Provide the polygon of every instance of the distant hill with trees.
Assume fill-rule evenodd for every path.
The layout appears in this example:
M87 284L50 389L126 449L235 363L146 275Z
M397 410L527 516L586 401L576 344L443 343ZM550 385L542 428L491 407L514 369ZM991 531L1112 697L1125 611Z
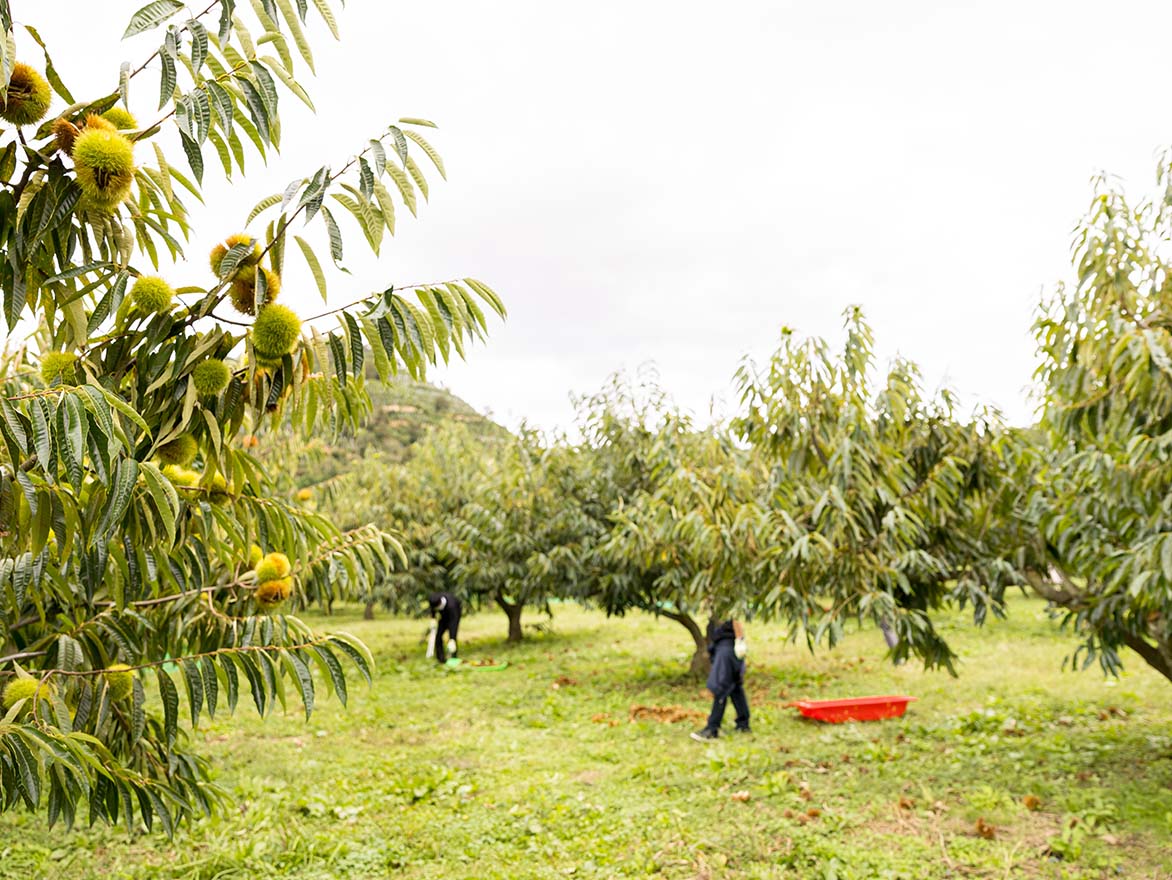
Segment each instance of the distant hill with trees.
M463 424L477 437L506 437L507 430L476 410L464 400L444 388L406 378L384 386L371 378L367 387L371 401L371 411L357 431L332 440L310 443L304 451L306 456L299 468L297 483L303 486L325 481L347 472L372 458L390 464L402 463L411 456L411 447L433 427L449 422Z

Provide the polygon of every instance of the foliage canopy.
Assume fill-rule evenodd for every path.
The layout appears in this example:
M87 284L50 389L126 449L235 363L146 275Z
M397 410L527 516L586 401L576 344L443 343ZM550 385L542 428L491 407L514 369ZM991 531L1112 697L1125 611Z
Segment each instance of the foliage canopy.
M287 93L313 107L295 76L313 65L310 26L338 33L330 5L282 0L215 0L194 16L177 0L154 0L133 15L124 36L162 39L139 66L123 65L113 91L77 99L58 74L35 27L15 28L8 0L0 0L0 288L9 332L28 341L0 359L0 671L7 694L0 729L1 810L24 804L70 824L84 804L93 820L164 827L215 806L223 797L186 741L179 721L182 692L192 721L234 707L245 692L262 715L294 693L309 714L321 689L347 699L346 662L369 678L370 656L358 641L344 634L318 635L289 613L310 590L345 573L358 584L398 565L399 545L384 529L363 524L342 533L327 518L282 497L253 451L278 426L330 434L356 424L369 407L363 375L368 357L380 378L423 375L428 365L463 353L504 307L491 289L472 278L379 292L306 318L275 302L281 293L290 238L309 280L327 297L325 264L343 268L343 217L377 255L402 206L413 214L428 189L423 159L444 175L443 162L421 131L434 126L425 120L402 118L335 166L324 166L264 198L216 248L200 282L176 287L160 276L184 270L190 227L185 202L201 198L203 180L217 161L226 175L243 174L246 151L265 156L282 142L278 100ZM292 233L293 221L316 222L326 242L326 262L309 239ZM164 132L177 135L187 168L177 168L161 146ZM285 561L254 572L258 552Z

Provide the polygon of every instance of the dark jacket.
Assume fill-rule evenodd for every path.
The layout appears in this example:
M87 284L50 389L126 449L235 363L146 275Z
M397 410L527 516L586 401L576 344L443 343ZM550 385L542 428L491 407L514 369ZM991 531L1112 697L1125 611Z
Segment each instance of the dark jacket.
M446 619L450 618L454 615L457 619L462 609L460 600L451 593L430 593L427 600L431 615Z
M716 698L726 697L739 685L743 684L745 665L743 660L737 658L734 651L735 635L732 620L721 622L713 620L709 622L707 631L708 651L711 661L711 669L706 685Z

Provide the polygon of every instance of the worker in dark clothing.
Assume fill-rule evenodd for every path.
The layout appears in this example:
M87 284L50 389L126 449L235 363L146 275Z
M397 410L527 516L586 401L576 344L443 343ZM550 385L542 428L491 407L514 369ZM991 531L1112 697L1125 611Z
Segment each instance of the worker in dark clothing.
M690 735L699 742L718 738L727 701L731 698L736 713L735 726L736 732L749 733L750 710L743 686L747 647L743 626L740 621L730 620L719 622L714 618L709 622L707 630L708 652L711 659L711 669L706 685L713 695L713 705L706 727Z
M448 653L455 657L458 652L458 630L462 607L459 599L451 593L430 593L428 600L430 612L436 620L434 627L434 654L436 661L442 664L446 662L445 641Z

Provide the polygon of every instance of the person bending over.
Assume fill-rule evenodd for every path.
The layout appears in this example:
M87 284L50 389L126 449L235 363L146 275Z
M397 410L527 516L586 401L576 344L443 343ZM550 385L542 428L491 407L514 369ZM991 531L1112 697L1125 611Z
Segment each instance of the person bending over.
M428 601L430 612L435 619L433 649L435 659L442 664L446 662L445 643L448 652L454 657L458 654L458 630L462 607L459 599L451 593L444 592L429 594Z
M741 621L729 620L720 623L714 618L709 622L707 631L708 651L711 661L711 669L706 685L713 695L713 705L706 727L690 735L699 742L718 738L727 701L731 699L736 713L735 726L736 732L749 733L750 710L743 686L745 666L744 658L747 652L744 630Z

